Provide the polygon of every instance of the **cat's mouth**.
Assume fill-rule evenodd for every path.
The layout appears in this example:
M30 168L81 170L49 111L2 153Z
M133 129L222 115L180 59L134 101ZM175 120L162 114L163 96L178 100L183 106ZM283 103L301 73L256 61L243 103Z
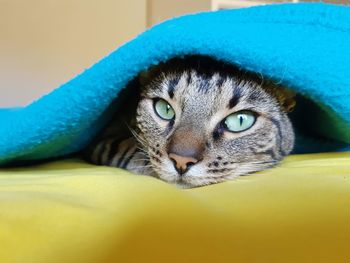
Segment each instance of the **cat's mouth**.
M228 178L233 171L231 169L229 172L213 174L208 173L206 166L202 163L198 163L193 165L184 173L179 173L174 166L174 163L169 159L163 159L159 162L154 161L151 156L151 162L153 167L154 175L157 178L183 189L198 187L208 185L225 181L225 178Z
M196 171L190 169L189 171L183 174L180 174L172 169L164 169L168 171L166 173L162 168L162 173L156 172L157 174L157 178L158 178L166 182L174 185L179 188L184 189L199 187L219 182L220 180L215 179L215 177L209 175L211 174L200 172L197 170L202 170L196 167Z
M181 176L176 179L174 184L179 188L186 189L196 187L196 185L189 184L184 178L185 177Z
M198 171L197 165L189 169L185 172L180 172L174 167L174 163L169 159L163 159L160 164L159 162L154 162L154 158L150 157L153 168L156 177L168 183L173 184L180 188L190 188L202 186L196 182L196 178L200 179L199 178L203 176L203 173Z
M174 184L179 188L185 189L192 188L206 186L212 184L220 182L220 180L216 180L213 178L209 179L209 176L202 176L204 177L196 176L178 176L175 180L171 182L169 182Z

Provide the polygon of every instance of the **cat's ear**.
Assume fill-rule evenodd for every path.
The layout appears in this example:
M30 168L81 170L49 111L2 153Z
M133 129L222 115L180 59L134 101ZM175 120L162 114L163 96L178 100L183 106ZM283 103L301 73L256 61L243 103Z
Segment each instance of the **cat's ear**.
M280 102L282 107L285 111L286 112L292 112L294 109L296 105L295 94L296 93L288 89L283 88L279 88L280 91L279 91L281 95L280 96Z
M295 97L296 93L290 90L290 89L272 84L271 84L266 87L268 92L275 97L278 101L283 111L287 112L288 113L293 111L295 107L296 103Z
M155 78L158 73L159 75L159 70L160 66L159 65L155 65L153 66L152 66L146 70L143 71L139 73L138 77L139 83L143 86L145 86L149 84L151 80Z
M291 112L295 109L296 103L295 96L296 94L290 90L287 90L286 93L284 101L282 105L286 112Z

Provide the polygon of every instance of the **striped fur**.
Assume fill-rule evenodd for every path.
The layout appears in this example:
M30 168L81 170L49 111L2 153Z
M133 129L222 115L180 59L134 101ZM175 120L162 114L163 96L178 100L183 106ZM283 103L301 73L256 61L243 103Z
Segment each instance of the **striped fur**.
M108 138L104 139L93 145L89 154L87 158L90 162L95 164L107 166L123 168L136 173L143 174L151 175L153 171L150 167L150 162L148 157L139 147L134 137L127 138L129 139L120 140L113 138Z
M136 173L155 176L170 183L174 183L182 187L192 187L221 182L246 174L270 168L279 162L292 151L294 140L294 133L287 114L294 106L293 95L258 75L242 71L230 65L204 57L193 56L174 59L159 65L140 75L137 81L139 93L132 109L125 107L88 148L85 153L86 159L95 164L124 168ZM251 110L258 116L254 125L249 130L238 133L229 132L221 127L226 116L242 110ZM194 149L198 149L196 157L198 161L185 174L180 174L169 154L174 149L185 156ZM175 118L165 122L155 114L154 101L160 98L167 101L175 111ZM127 119L120 119L126 116L126 112L131 113Z

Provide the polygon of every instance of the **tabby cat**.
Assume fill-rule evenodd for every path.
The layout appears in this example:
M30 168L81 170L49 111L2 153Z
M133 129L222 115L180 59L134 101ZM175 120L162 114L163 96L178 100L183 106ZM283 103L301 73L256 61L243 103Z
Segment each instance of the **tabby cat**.
M241 70L231 65L202 56L188 56L173 59L152 68L138 77L136 84L138 92L135 105L124 108L86 150L85 155L89 161L95 164L120 167L139 174L151 175L184 188L206 185L226 181L242 175L270 168L279 162L292 151L294 140L293 128L287 114L294 106L294 101L291 93L255 74ZM132 115L126 118L128 111Z

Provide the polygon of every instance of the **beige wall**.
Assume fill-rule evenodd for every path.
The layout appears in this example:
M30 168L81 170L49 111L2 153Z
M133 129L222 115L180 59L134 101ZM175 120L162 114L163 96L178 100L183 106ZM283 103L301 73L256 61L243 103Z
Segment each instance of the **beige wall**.
M210 10L211 6L211 0L148 0L147 24L150 26L170 18L181 15L191 13Z
M210 0L189 0L185 1L163 0L25 0L0 0L0 107L23 106L27 104L68 80L123 43L131 39L144 30L149 26L171 17L210 9Z
M304 0L302 1L309 2L324 2L329 3L340 4L344 4L348 5L350 4L350 0L326 0L322 1L308 0Z
M132 38L146 28L146 0L52 0L0 0L0 107L25 105L34 99L51 90L71 78L119 45Z

